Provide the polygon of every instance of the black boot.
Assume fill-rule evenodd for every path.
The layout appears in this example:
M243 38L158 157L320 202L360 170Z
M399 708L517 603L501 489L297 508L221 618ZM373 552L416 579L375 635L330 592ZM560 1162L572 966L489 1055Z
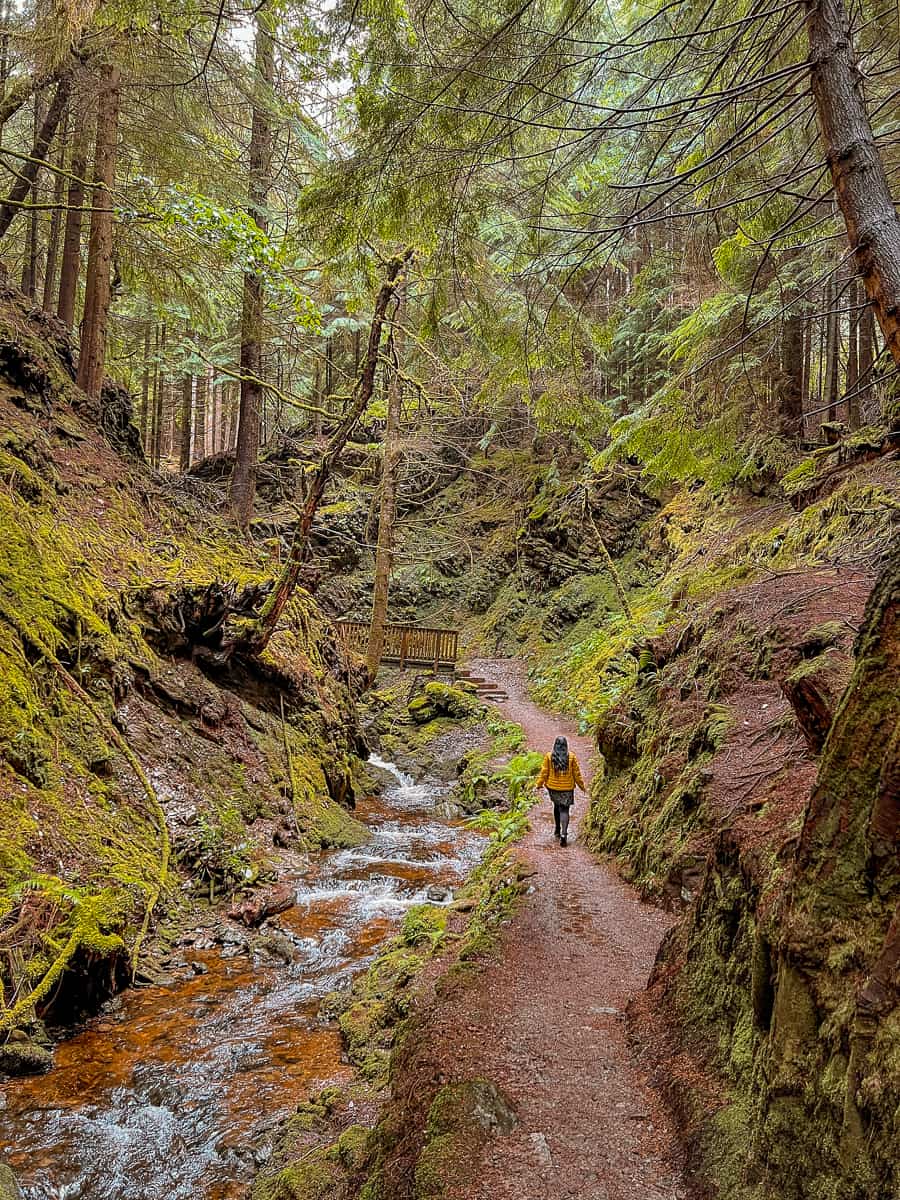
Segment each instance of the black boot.
M563 847L567 846L567 835L560 835L560 845Z

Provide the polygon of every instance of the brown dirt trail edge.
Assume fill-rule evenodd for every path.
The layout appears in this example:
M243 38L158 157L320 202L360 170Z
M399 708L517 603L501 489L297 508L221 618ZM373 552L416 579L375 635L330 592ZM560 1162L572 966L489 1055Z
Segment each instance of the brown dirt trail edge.
M504 933L501 953L438 1020L445 1079L491 1079L513 1103L520 1122L510 1135L491 1137L472 1181L454 1193L454 1200L677 1200L690 1195L679 1168L679 1146L672 1122L649 1085L637 1055L654 1058L652 1048L630 1046L623 1015L629 1000L644 988L662 938L673 918L640 900L636 893L574 840L588 803L578 794L568 848L560 848L553 838L552 806L546 798L532 813L532 830L521 844L521 854L533 874L529 891ZM526 697L522 667L513 661L481 660L470 664L482 677L503 685L510 698L499 706L506 717L523 725L531 748L547 751L558 732L568 736L589 784L593 748L588 739L577 736L570 723L539 708Z

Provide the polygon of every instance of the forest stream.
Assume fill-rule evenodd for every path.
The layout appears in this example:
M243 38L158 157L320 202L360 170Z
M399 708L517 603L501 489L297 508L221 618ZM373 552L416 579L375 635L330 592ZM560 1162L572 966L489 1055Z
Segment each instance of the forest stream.
M447 902L478 856L482 839L459 822L435 815L448 786L429 779L418 785L392 764L373 757L370 763L392 778L382 795L361 801L356 814L372 829L372 840L357 849L320 853L296 879L296 905L263 926L293 951L293 962L257 953L248 943L247 931L227 921L221 945L202 935L180 949L170 985L129 991L113 1000L102 1015L57 1048L55 1069L46 1076L8 1082L0 1087L0 1151L16 1172L28 1200L178 1200L189 1197L221 1200L241 1194L248 1179L269 1152L266 1136L301 1099L327 1083L350 1079L338 1031L318 1017L325 994L348 984L397 929L407 908L424 900Z

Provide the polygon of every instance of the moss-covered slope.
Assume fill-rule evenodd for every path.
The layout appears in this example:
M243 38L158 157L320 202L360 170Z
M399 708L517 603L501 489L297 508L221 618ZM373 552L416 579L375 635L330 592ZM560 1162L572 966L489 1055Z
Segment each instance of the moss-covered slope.
M350 670L310 597L300 593L263 659L221 672L166 652L155 621L158 599L181 586L219 581L261 586L274 574L266 551L237 538L211 487L160 480L136 457L127 422L127 398L106 389L101 413L74 386L66 339L58 326L9 296L0 299L0 761L0 1026L28 1017L31 990L62 1019L91 1004L124 973L149 907L172 913L184 888L207 896L245 886L270 869L275 847L342 844L365 835L340 803L352 801L351 769L356 740Z

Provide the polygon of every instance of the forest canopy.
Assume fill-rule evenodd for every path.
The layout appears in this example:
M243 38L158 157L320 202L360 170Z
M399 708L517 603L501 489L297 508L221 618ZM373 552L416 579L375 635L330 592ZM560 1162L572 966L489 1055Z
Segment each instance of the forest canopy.
M385 423L389 373L399 377L406 420L439 436L442 424L461 417L490 439L506 428L565 433L598 465L632 459L659 483L703 479L719 485L785 470L797 442L819 442L835 425L855 429L890 418L899 345L900 229L890 191L896 179L897 13L889 6L818 3L520 3L306 4L277 0L254 4L120 4L89 0L3 1L0 70L1 259L7 279L80 336L79 383L98 397L107 378L123 382L134 398L144 451L156 467L185 471L210 455L234 453L231 505L241 526L251 522L258 451L292 428L321 436L346 413L360 377L373 302L391 259L409 249L413 266L388 320L392 335L367 407L368 422Z

